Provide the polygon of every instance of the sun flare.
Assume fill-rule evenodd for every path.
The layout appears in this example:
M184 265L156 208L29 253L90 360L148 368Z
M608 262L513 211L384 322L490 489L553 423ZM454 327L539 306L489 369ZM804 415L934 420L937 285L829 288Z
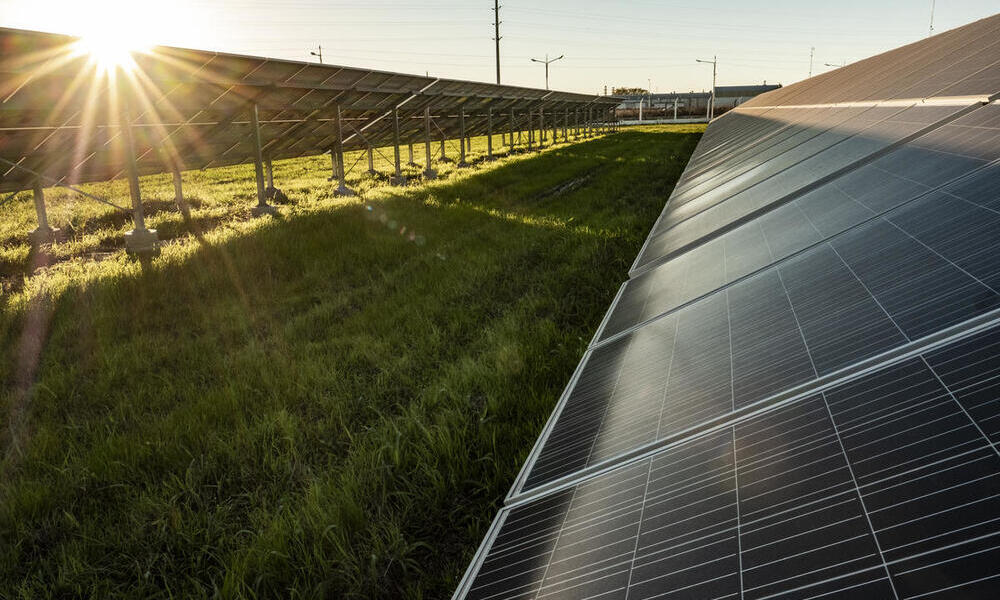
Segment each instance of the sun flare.
M92 34L81 38L77 44L77 52L89 56L94 63L103 71L109 71L120 67L130 71L134 65L133 52L143 51L146 47L140 41L130 39L126 36L116 35Z

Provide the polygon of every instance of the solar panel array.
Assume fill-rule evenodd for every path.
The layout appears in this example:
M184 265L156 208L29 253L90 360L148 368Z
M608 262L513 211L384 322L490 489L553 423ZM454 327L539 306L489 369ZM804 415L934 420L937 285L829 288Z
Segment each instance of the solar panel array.
M256 105L263 157L277 159L324 153L342 141L345 149L394 145L397 119L400 144L425 141L429 113L434 140L480 135L557 124L575 127L609 119L618 98L444 79L338 66L165 47L133 53L130 68L111 78L80 49L78 38L0 27L0 192L30 189L40 174L49 182L81 182L111 179L124 173L128 166L121 124L130 123L138 173L145 174L237 164L256 160L251 109Z
M1000 183L1000 14L755 98L710 124L457 591L456 598L491 600L541 598L995 598L1000 585Z

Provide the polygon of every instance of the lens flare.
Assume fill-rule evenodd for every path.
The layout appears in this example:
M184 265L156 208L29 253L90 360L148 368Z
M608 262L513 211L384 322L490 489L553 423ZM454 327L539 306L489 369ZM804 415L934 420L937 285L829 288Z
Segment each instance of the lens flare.
M146 47L139 39L132 39L132 36L115 35L106 32L104 33L87 35L77 42L76 50L81 54L89 56L93 62L103 71L110 71L119 67L130 71L134 67L133 52L144 51Z

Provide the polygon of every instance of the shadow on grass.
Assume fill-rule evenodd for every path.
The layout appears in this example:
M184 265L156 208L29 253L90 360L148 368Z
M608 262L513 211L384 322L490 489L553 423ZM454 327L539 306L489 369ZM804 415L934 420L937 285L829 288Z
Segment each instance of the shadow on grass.
M4 352L2 381L30 381L23 389L4 385L0 401L10 431L0 484L0 546L0 588L22 595L143 597L196 596L217 589L224 596L442 597L449 594L666 198L698 137L629 133L562 148L485 172L427 186L400 188L385 201L304 212L292 218L262 220L252 231L215 244L203 238L183 254L167 253L141 270L122 262L121 271L0 317ZM40 319L47 325L37 350L23 346L25 326ZM190 222L191 230L207 231L217 224ZM674 160L659 156L664 148L674 148Z

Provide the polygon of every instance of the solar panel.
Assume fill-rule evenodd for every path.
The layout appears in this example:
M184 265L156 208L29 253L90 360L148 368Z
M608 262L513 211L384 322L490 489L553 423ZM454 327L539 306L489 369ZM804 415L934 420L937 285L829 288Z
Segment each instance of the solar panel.
M991 416L968 410L982 405L984 386L994 386L1000 367L1000 328L995 328L682 442L539 498L520 502L503 510L475 568L459 593L470 599L559 598L812 598L839 593L858 598L908 598L950 591L964 598L992 596L1000 571L1000 455L985 433Z
M995 260L1000 244L1000 215L993 210L1000 198L981 195L982 184L993 186L1000 167L993 165L967 178L832 238L763 271L654 320L617 339L597 346L589 352L580 378L571 385L547 442L541 447L525 484L526 489L562 477L683 431L904 344L908 344L1000 307L1000 261Z
M858 161L869 160L923 132L929 132L966 111L980 105L962 103L958 105L893 107L889 108L853 109L859 112L854 116L738 176L714 186L689 201L686 196L673 196L635 265L636 271L693 246L774 205L789 201L826 178L858 165Z
M1000 92L1000 15L761 96L711 123L547 424L456 593L456 598L855 598L994 597L1000 577L1000 318Z
M830 182L760 217L657 267L639 274L627 281L597 339L607 339L660 314L667 312L841 232L969 174L1000 158L1000 107L993 103L909 143L889 154Z

